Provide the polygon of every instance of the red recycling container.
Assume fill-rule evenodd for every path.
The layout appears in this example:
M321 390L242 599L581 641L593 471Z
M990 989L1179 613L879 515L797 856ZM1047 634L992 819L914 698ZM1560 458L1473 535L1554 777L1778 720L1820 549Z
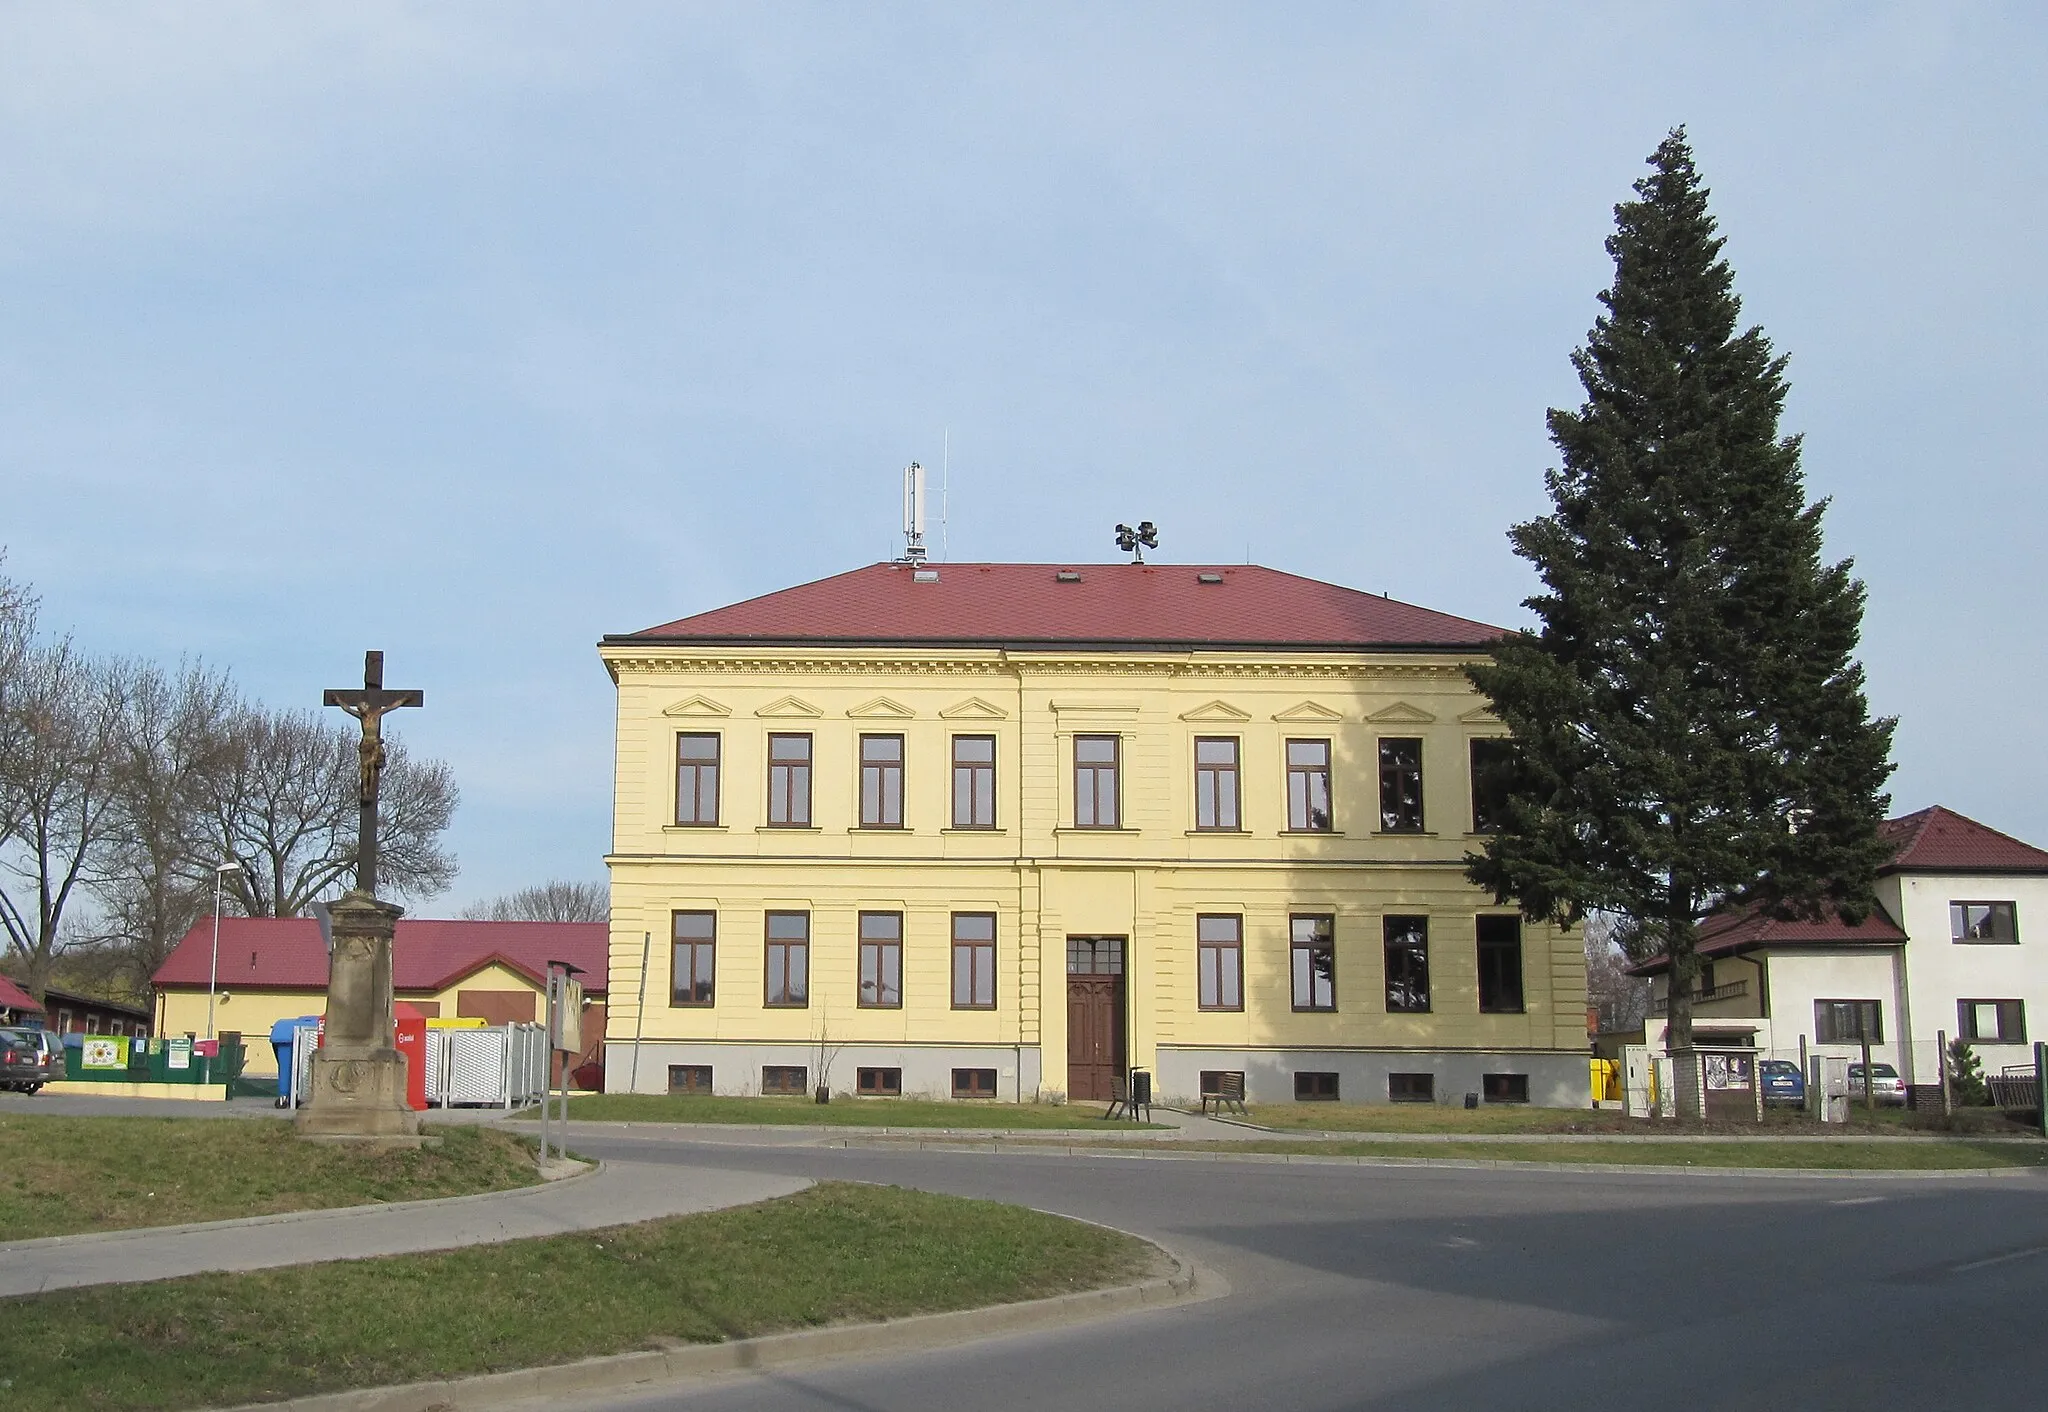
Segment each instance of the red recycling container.
M396 1023L396 1047L406 1060L406 1102L414 1111L424 1111L428 1106L426 1092L426 1056L427 1022L424 1017L414 1018L399 1018Z

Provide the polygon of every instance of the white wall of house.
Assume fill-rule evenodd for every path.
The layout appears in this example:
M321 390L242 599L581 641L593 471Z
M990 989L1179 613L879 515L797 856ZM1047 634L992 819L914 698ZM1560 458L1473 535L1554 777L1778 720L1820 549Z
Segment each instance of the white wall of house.
M1912 939L1906 950L1907 979L1912 1011L1915 1068L1922 1070L1916 1081L1931 1082L1938 1032L1955 1038L1961 1030L1960 1002L2020 1001L2024 1031L2004 1040L1980 1037L1971 1041L1988 1074L2010 1065L2031 1064L2031 1040L2048 1037L2048 877L2016 875L1895 874L1880 880L1880 899ZM1952 902L2013 902L2017 923L2015 944L1954 941L1949 913Z
M1745 1006L1750 1012L1762 1007L1766 1014L1742 1016L1735 1005L1702 1004L1694 1007L1695 1034L1727 1027L1756 1028L1756 1047L1768 1056L1797 1059L1803 1038L1811 1052L1860 1056L1860 1047L1853 1044L1822 1044L1816 1026L1816 1002L1830 1000L1878 1000L1882 1042L1871 1045L1873 1061L1892 1062L1905 1074L1900 1038L1904 1028L1898 948L1773 947L1769 949L1765 966L1769 994L1763 1007ZM1667 1021L1661 1016L1650 1020L1647 1037L1653 1048L1665 1046ZM1660 997L1664 992L1664 978L1659 977L1655 989Z

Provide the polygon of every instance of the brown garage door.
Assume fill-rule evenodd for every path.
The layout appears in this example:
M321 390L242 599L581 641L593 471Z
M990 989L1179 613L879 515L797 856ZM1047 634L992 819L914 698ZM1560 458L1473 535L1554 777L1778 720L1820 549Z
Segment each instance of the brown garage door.
M536 1016L537 993L530 990L497 991L485 990L464 990L457 993L457 1016L463 1018L481 1018L491 1025L532 1022Z

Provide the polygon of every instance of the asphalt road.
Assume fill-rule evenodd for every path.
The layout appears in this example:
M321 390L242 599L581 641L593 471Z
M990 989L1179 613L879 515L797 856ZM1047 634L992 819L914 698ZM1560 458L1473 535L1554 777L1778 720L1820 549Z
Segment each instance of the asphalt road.
M884 1182L1025 1204L1137 1231L1225 1274L1228 1297L1086 1326L587 1405L639 1409L836 1409L840 1412L953 1412L1024 1407L1189 1412L1195 1409L1856 1409L2037 1409L2048 1404L2048 1178L1882 1181L1258 1165L1106 1158L758 1148L578 1133L573 1145L588 1155Z

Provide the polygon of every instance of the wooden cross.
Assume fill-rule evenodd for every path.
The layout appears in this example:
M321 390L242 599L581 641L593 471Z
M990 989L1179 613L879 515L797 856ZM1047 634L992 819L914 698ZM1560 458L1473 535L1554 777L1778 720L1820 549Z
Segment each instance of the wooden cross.
M392 709L424 706L424 696L421 690L388 690L383 687L383 652L373 650L365 653L364 684L362 689L330 689L324 692L322 705L339 707L360 721L363 736L359 747L359 850L356 889L374 898L377 880L378 848L378 805L380 778L386 759L381 733L381 717Z

